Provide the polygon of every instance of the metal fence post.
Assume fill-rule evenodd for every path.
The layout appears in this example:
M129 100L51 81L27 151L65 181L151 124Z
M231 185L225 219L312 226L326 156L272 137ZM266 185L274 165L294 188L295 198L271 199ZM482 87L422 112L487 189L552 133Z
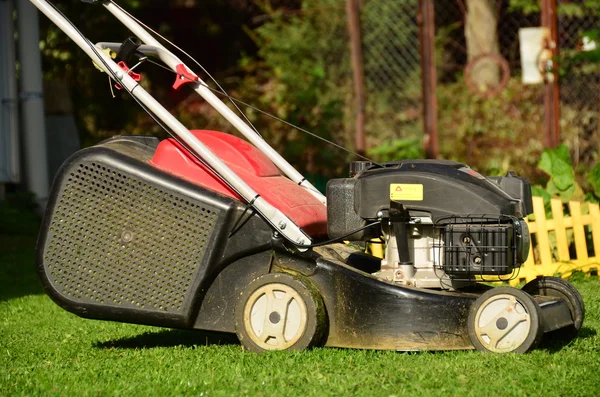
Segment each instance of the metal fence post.
M435 19L434 0L419 0L417 19L419 25L420 59L422 74L422 91L424 131L425 135L424 144L427 158L433 159L438 157L437 104L437 98L436 94L437 80L435 56Z
M366 96L364 72L360 22L360 12L359 5L357 0L346 0L346 9L348 21L348 29L350 40L354 86L356 119L355 144L355 150L359 155L364 155L366 150L365 137L365 106Z
M560 96L558 80L558 74L556 70L556 65L554 65L552 73L553 77L552 81L545 82L544 103L544 128L545 132L544 143L546 147L554 148L560 144ZM548 46L552 53L553 60L558 56L558 44L557 25L556 0L541 0L541 21L543 26L549 29L550 35Z

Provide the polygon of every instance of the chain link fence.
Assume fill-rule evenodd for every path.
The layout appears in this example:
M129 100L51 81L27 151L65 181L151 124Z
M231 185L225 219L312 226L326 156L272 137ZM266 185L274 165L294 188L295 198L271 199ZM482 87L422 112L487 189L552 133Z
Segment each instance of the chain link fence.
M419 47L419 31L417 21L417 0L356 0L359 5L366 99L365 111L367 147L369 156L375 156L379 161L389 153L393 158L397 154L395 142L408 140L409 157L421 157L422 123L421 79ZM264 41L258 54L265 58L265 47L270 51L266 56L274 60L273 53L280 50L291 58L304 49L300 42L308 40L322 40L328 43L327 49L320 48L317 42L308 43L316 47L311 56L316 61L322 60L325 80L313 88L321 97L334 96L344 102L343 109L343 131L331 130L332 137L320 132L318 125L310 125L307 115L296 120L288 116L288 120L350 148L354 147L355 120L358 113L354 100L353 80L348 27L346 0L312 0L301 2L297 0L260 1L246 0L228 0L247 8L254 14L252 34L265 32L268 26L278 24L282 35L308 34L302 29L309 27L311 35L316 28L317 34L301 40L291 36L289 42L289 48L274 48ZM297 92L302 88L303 82L296 79L287 85ZM274 113L285 114L288 109L270 107ZM269 131L278 128L272 124L264 124L263 129ZM312 111L322 115L323 106L315 106ZM283 143L282 150L290 146ZM289 74L281 69L281 75ZM276 78L281 82L285 76ZM305 109L310 110L311 103Z
M367 93L367 107L366 111L367 133L371 138L371 144L395 146L391 143L395 140L414 140L423 137L421 117L422 112L420 56L419 45L419 32L417 20L418 5L417 0L368 0L364 2L361 14L362 41L364 57L364 69ZM376 130L377 142L373 142L374 132Z
M496 98L486 98L476 93L468 91L468 77L464 74L469 62L468 47L465 34L469 3L475 3L464 0L457 0L449 2L435 2L436 26L436 51L438 82L439 125L442 155L454 154L487 172L500 174L510 168L535 176L535 166L543 149L544 123L544 84L532 85L523 85L521 81L521 64L519 34L520 29L541 26L541 3L526 10L511 6L512 2L508 0L488 0L493 9L493 15L497 29L498 51L507 62L510 77ZM575 163L585 167L598 161L600 141L598 118L600 98L600 71L596 63L588 62L570 63L574 55L582 50L581 38L584 31L600 28L600 18L597 13L588 9L585 0L557 0L558 28L560 107L561 141L566 143L571 149ZM494 108L503 110L494 113Z
M469 6L475 7L475 1L456 0L448 2L435 2L435 23L437 74L438 122L441 156L467 162L475 168L487 174L503 174L511 169L530 176L543 148L543 85L522 85L521 80L521 65L519 39L519 29L540 26L540 12L526 14L512 10L507 0L484 0L477 3L487 5L485 21L472 10L478 26L469 20ZM487 59L497 75L497 81L483 87L475 81L475 72L478 59Z
M584 42L582 39L584 32L600 28L600 16L593 12L586 11L584 0L558 0L558 44L560 52L560 59L566 60L559 67L567 67L560 81L561 121L561 126L565 127L569 125L573 126L577 129L573 133L567 134L563 133L563 139L567 139L573 152L575 164L585 166L599 161L600 143L600 135L598 131L598 113L600 109L600 69L596 63L584 62L565 64L570 59L579 52L588 48L592 48L600 43Z
M533 1L528 9L518 8L512 0L454 0L435 3L435 58L437 73L438 126L441 156L467 162L486 173L499 174L512 170L531 176L536 173L536 166L544 146L544 84L524 85L521 79L521 59L519 33L521 29L541 26L541 9ZM407 157L418 155L423 137L423 113L421 59L419 35L419 0L358 0L360 7L361 33L366 91L365 119L368 149L382 157ZM588 164L598 157L598 116L600 97L600 73L597 66L588 64L574 65L560 80L561 120L561 136L573 150L575 160ZM320 37L332 43L325 58L328 65L336 64L338 72L335 83L345 94L344 127L345 145L351 148L356 111L353 99L349 36L347 31L346 0L329 0L324 2L289 0L272 1L268 4L290 18L309 18L317 13L339 27L318 32ZM466 72L473 61L473 48L490 38L481 37L481 32L469 35L468 14L475 3L488 5L489 18L479 28L492 35L490 52L501 56L491 60L499 70L499 88L492 95L471 82L473 76ZM592 13L573 12L573 4L583 10L585 0L558 0L558 45L563 59L580 50L581 32L599 27L600 18ZM229 0L255 7L254 0ZM261 25L261 13L257 11L256 24Z

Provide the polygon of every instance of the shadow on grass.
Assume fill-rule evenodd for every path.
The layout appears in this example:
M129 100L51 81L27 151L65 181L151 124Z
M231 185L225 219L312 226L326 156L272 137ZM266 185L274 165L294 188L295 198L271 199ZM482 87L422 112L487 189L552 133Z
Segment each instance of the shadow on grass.
M35 246L40 223L40 217L34 213L32 199L26 195L20 194L10 194L5 201L0 201L0 301L7 301L11 299L30 295L39 294L43 292L36 270L35 259Z
M35 245L36 239L35 235L31 236L8 235L0 233L0 278L2 285L0 285L0 301L7 301L14 298L18 298L30 295L34 295L44 293L36 270L35 259Z
M239 345L240 343L235 334L224 333L220 332L198 331L174 330L169 329L156 332L146 332L137 336L124 338L103 342L98 342L94 343L94 347L102 349L143 349L161 347L188 346L231 345Z
M539 348L547 351L552 353L557 352L561 350L566 346L570 344L573 340L582 339L586 339L591 338L597 335L597 331L594 329L586 327L582 327L575 338L569 335L569 331L563 330L555 331L545 335L544 336L539 346Z

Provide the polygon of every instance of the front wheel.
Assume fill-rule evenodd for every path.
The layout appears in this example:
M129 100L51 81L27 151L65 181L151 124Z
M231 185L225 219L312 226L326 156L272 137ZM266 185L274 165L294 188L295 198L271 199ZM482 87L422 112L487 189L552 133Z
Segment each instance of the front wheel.
M552 337L563 340L571 340L576 336L581 327L585 317L585 308L583 299L577 289L567 281L557 277L541 276L527 283L522 289L524 291L531 295L548 296L558 298L565 300L568 304L573 322L573 325L558 330L548 334Z
M468 332L472 343L477 350L498 353L523 353L535 347L539 342L543 333L541 321L540 307L530 295L518 289L509 287L497 287L489 290L482 294L473 304L470 309L468 321Z

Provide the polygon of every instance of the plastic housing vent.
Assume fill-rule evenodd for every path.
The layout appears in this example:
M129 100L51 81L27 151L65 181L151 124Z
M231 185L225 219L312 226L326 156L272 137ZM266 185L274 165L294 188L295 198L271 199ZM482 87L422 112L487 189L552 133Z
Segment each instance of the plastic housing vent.
M64 167L60 189L54 198L54 211L51 219L46 220L47 231L42 259L48 281L58 294L72 304L79 303L86 307L90 304L106 307L135 308L142 312L157 312L179 314L193 291L195 277L206 253L220 209L178 193L149 179L141 178L139 172L129 172L132 164L126 164L122 167L115 161L89 161L96 156L87 156Z

